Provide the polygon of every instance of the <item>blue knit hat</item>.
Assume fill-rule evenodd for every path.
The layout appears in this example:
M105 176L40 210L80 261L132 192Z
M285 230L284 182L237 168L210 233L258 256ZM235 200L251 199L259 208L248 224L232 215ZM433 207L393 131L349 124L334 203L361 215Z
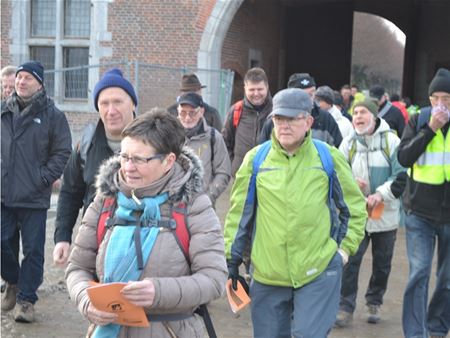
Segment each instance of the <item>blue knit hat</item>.
M128 80L123 77L121 70L117 68L113 68L105 73L98 83L96 85L93 92L94 104L96 110L99 111L98 106L98 99L101 91L107 88L114 87L118 87L124 90L131 98L135 106L137 106L138 102L136 94L134 89L132 85Z
M44 68L42 64L40 62L31 60L31 61L26 62L19 66L16 71L16 77L19 72L24 71L28 72L29 73L41 84L43 84L44 80Z

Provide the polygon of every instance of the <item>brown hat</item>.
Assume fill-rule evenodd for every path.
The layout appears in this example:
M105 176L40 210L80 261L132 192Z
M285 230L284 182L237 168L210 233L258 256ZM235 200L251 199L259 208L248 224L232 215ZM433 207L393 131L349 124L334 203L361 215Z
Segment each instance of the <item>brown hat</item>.
M188 74L184 74L181 81L181 86L180 91L185 92L189 92L196 91L202 88L204 88L207 86L202 85L196 75L192 73Z

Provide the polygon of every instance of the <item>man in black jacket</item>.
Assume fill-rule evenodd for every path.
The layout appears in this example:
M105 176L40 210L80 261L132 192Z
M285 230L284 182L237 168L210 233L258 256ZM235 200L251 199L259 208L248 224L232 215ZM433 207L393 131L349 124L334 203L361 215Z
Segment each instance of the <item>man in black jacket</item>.
M385 90L381 85L375 85L370 88L369 95L377 102L379 109L378 113L378 117L383 118L388 124L392 130L396 132L399 138L402 136L405 125L405 121L403 116L400 110L396 107L388 100L386 95Z
M196 75L192 73L189 74L184 74L181 81L180 96L187 93L192 92L202 96L202 89L207 86L202 85ZM220 132L223 127L222 119L217 109L209 105L203 101L204 117L208 125L214 128ZM178 117L178 113L177 108L178 106L178 102L167 108L167 109L172 116Z
M44 256L47 210L50 205L52 183L61 176L71 150L71 135L69 126L65 115L55 107L54 102L47 96L44 85L44 68L38 61L30 61L21 65L16 71L15 92L2 103L1 114L1 170L2 174L1 209L1 276L7 283L0 308L4 311L9 311L16 307L14 317L17 322L34 322L34 305L38 298L36 292L43 279ZM12 249L11 242L19 222L24 258L20 264Z
M55 246L53 253L53 259L56 264L63 265L67 262L73 230L80 210L83 206L83 214L94 198L96 193L95 180L99 166L106 159L120 151L121 133L125 126L133 120L137 99L134 89L131 83L123 77L122 72L118 69L110 69L96 85L93 93L94 105L100 116L99 120L96 125L88 125L84 131L80 141L72 153L65 169L57 207L54 238Z
M398 159L400 164L408 168L408 177L403 202L406 213L405 222L407 251L410 269L408 283L404 294L403 309L403 330L406 338L419 337L442 338L447 336L450 328L450 156L450 71L441 67L437 72L430 84L428 93L432 107L423 108L420 113L411 117L402 137L398 150ZM437 251L436 284L431 300L428 304L428 288L434 251Z
M290 76L288 83L288 88L298 88L303 90L308 93L314 103L311 115L314 119L311 131L313 137L338 148L343 139L337 123L333 117L327 112L321 109L314 101L316 88L316 84L314 78L307 73L295 73ZM263 143L264 141L269 140L273 127L272 119L267 119L260 134L259 143Z

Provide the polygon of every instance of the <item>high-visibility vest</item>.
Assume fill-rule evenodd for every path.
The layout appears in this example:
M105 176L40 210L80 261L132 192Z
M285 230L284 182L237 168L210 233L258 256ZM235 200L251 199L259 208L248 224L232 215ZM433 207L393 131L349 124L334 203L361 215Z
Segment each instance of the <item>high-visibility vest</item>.
M427 146L424 152L413 165L412 176L411 175L411 169L408 170L408 175L414 179L417 182L435 185L439 185L445 182L450 182L450 127L445 136L440 129L436 132L436 134Z

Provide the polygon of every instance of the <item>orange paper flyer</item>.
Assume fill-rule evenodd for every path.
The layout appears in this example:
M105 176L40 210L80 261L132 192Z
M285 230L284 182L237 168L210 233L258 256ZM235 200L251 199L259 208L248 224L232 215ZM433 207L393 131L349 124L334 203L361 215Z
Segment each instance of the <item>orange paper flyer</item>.
M93 305L99 310L107 312L116 313L118 316L118 320L114 323L126 326L144 327L148 327L149 323L143 308L132 304L121 295L120 291L127 283L111 283L101 284L92 282L90 287L87 288L87 292Z
M249 297L245 291L243 287L239 281L237 283L237 290L232 289L232 282L229 278L226 284L226 290L228 299L231 309L233 313L236 313L240 311L248 305L251 301Z

